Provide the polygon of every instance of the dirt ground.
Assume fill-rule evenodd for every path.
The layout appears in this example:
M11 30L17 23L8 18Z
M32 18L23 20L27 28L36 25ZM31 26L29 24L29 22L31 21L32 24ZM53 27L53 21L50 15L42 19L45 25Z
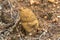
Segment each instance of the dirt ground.
M3 27L0 27L1 32L0 33L1 36L0 36L0 40L60 40L60 0L7 0L2 3L2 0L0 4L3 4L5 2L6 3L8 1L8 3L11 2L10 6L11 6L11 4L14 6L12 8L14 12L11 12L14 13L15 12L16 13L16 15L14 14L12 15L13 18L16 18L12 20L12 19L10 19L11 17L7 18L10 19L9 21L3 21L3 23L0 23L0 26L3 25ZM17 11L19 11L19 10L21 7L25 7L31 9L31 11L33 11L33 13L34 13L39 21L39 24L42 30L38 31L38 33L37 34L35 34L35 36L30 36L30 35L27 35L28 33L26 33L26 31L22 28L21 22L17 20L21 20L19 19L20 16L19 16L19 14L17 14L18 12ZM1 20L1 18L0 18L0 22L3 20L6 20L6 19L4 19L5 16L7 16L7 14L6 15L3 15L3 19ZM0 10L0 13L1 13L2 10L4 13L6 13L5 9ZM9 6L8 6L6 10L10 10L10 8L8 8ZM10 13L11 11L8 13L8 16L12 13ZM0 14L0 17L1 17L1 14ZM12 27L12 25L15 25ZM5 26L8 26L8 27L5 27ZM12 32L11 30L13 30ZM16 16L16 17L13 17ZM4 25L7 24L7 25ZM1 7L0 8L1 9ZM18 10L16 11L16 10ZM15 20L15 19L17 19ZM14 26L16 26L14 27ZM7 30L9 30L7 31ZM7 5L7 4L6 4ZM1 5L0 5L1 6ZM4 8L4 7L3 7ZM5 12L4 11L5 11ZM16 12L15 12L16 11ZM9 13L10 13L10 14ZM5 24L4 24L5 23ZM10 23L11 23L11 24ZM14 24L15 23L15 24Z

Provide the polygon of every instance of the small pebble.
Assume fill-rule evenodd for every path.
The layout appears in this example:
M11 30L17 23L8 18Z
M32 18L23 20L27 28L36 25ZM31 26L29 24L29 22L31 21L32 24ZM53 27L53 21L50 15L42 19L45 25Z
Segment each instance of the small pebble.
M47 16L44 16L45 19L47 19Z
M48 0L48 2L55 3L55 0Z
M60 18L60 16L56 16L59 18Z
M32 35L32 33L29 33L29 35Z
M39 2L35 0L30 0L30 4L32 5L33 4L39 4Z
M2 7L0 4L0 9L1 11Z
M51 21L56 22L58 21L58 18L55 18Z

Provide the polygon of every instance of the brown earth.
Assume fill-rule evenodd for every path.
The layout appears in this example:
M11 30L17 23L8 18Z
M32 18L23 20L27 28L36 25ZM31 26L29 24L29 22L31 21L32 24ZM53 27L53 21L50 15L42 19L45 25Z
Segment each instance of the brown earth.
M60 40L60 0L7 0L11 2L12 5L13 5L13 8L15 6L15 10L17 10L20 11L21 7L25 7L29 9L31 9L32 12L36 15L38 21L39 21L39 25L41 27L41 30L37 32L37 34L35 34L35 36L27 35L28 34L28 32L26 32L26 30L24 30L24 28L22 27L22 25L21 25L21 21L18 22L17 26L15 28L13 28L13 31L10 33L10 35L6 37L6 40ZM19 12L20 14L22 14ZM8 23L10 23L10 21ZM3 28L1 30L3 30ZM28 12L28 11L27 12ZM20 16L19 16L20 17ZM20 20L21 20L21 19ZM13 22L13 21L12 22ZM5 29L5 28L4 29Z

